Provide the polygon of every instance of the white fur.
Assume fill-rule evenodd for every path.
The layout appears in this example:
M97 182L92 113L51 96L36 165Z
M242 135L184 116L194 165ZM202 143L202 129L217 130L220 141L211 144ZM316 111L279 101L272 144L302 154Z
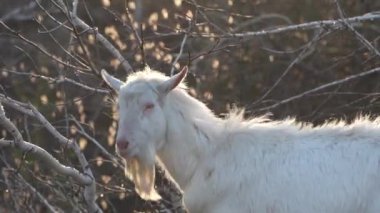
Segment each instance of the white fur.
M185 204L191 212L216 212L292 213L380 213L380 119L371 121L367 118L361 118L348 125L343 122L330 123L316 127L305 124L298 124L292 120L272 121L265 118L243 119L240 113L232 113L225 119L218 118L202 103L188 95L183 84L166 94L161 94L158 88L169 79L158 72L148 71L134 73L120 89L120 124L117 137L128 137L133 155L145 155L153 152L143 151L147 147L154 150L169 172L184 191ZM152 113L145 116L138 112L138 104L147 101L157 104ZM126 107L129 99L131 108ZM126 159L132 155L125 155Z

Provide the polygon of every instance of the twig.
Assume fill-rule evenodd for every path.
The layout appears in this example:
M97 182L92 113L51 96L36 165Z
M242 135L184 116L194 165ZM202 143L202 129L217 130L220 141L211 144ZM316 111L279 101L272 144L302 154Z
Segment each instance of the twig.
M1 25L7 30L19 38L23 41L32 46L36 48L41 52L47 56L61 64L75 69L82 70L89 70L89 67L82 68L82 67L75 66L64 61L63 61L56 56L50 53L39 45L33 42L22 35L11 28L2 21L0 21L0 25Z
M231 15L232 16L247 18L252 18L255 16L251 15L246 15L238 13L231 12L230 10L227 10L219 8L213 8L204 6L197 3L192 0L185 0L186 2L195 6L195 7L203 9L205 11L210 11L222 13L227 13Z
M8 13L4 15L0 18L1 21L16 20L18 21L23 20L31 20L33 17L33 12L36 8L36 3L32 1L27 4L27 5L19 7L17 7ZM21 14L26 12L30 12L26 14Z
M287 17L283 15L274 13L270 13L268 14L264 14L254 18L246 21L240 24L230 31L235 33L240 31L244 28L248 26L251 26L257 23L266 21L268 19L278 19L282 20L288 24L292 24L292 21Z
M35 1L38 5L41 10L44 11L45 14L56 23L58 24L58 27L63 27L71 32L72 30L72 28L70 28L67 26L66 26L65 22L61 22L58 20L47 11L47 9L46 9L41 5L39 1L41 0L35 0ZM53 1L52 1L53 3L55 2Z
M303 97L311 94L318 91L334 86L362 77L375 73L380 72L380 67L378 67L373 69L357 74L348 76L348 77L328 83L315 88L299 94L286 99L280 101L275 104L265 107L257 109L254 110L257 112L267 111L282 105L301 98ZM253 107L251 106L246 109L250 109Z
M87 85L80 83L70 78L64 77L62 77L58 79L36 74L30 73L20 72L8 70L3 70L6 71L6 72L18 75L23 75L41 79L54 83L58 83L57 84L66 82L74 85L86 90L93 92L105 94L109 94L110 91L109 90L91 87Z
M214 27L215 29L219 31L223 34L227 34L225 30L221 27L220 27L209 19L206 13L205 13L201 10L200 9L201 7L199 5L195 0L191 0L191 1L196 8L207 23Z
M89 65L87 65L80 60L82 58L76 57L70 53L67 49L63 47L51 33L52 32L48 31L46 27L39 21L37 21L38 24L43 27L45 31L54 42L55 43L56 43L58 47L60 47L61 50L65 52L67 56L70 56L70 58L74 59L77 63L84 67L90 68L87 66Z
M75 26L80 28L86 32L90 32L94 33L96 40L100 42L106 49L110 51L111 54L119 60L124 70L128 73L132 72L134 70L133 69L129 63L113 45L100 33L98 32L97 28L92 28L79 18L76 13L68 11L68 14L70 18L70 22ZM64 5L61 0L59 0L60 3Z
M22 184L24 184L32 193L36 195L42 204L47 208L48 212L52 212L54 213L58 212L55 207L53 207L43 195L29 183L19 174L21 173L16 173L16 171L14 169L10 168L3 168L2 172L3 176L10 175L12 175L18 178ZM8 143L12 144L14 142L12 141L0 140L0 144L4 143Z
M11 199L14 204L15 210L17 213L21 213L20 208L19 202L16 201L20 200L16 198L17 196L15 194L14 188L15 188L12 183L11 183L9 178L5 172L4 168L2 171L1 171L4 178L4 181L7 186L8 193L10 194ZM0 148L2 144L0 140Z
M177 56L174 61L173 60L172 67L170 72L170 76L174 76L175 66L181 56L183 52L184 47L188 38L188 32L190 32L191 28L192 24L191 26L191 22L189 19L189 25L187 30L188 31L184 33L184 35L183 39L181 43L180 50Z
M265 99L277 86L288 73L294 66L303 60L313 52L312 46L321 38L321 34L322 35L324 30L322 28L314 37L304 48L300 53L290 64L272 86L271 88L266 91L264 95L263 95L257 100L253 103L251 104L253 105Z
M143 43L141 38L140 38L139 34L135 28L133 22L130 11L129 10L128 5L125 5L126 17L126 18L130 25L133 33L137 40L139 45L141 45ZM127 3L127 2L128 1L124 2ZM142 27L141 28L142 30Z
M141 43L139 44L140 48L140 50L142 57L142 65L141 69L143 69L147 66L146 61L145 57L146 58L144 47L144 42L145 42L144 40L143 27L141 23L140 25Z
M115 163L121 167L122 167L122 165L115 156L108 152L96 139L92 137L85 131L83 127L79 122L80 121L76 120L73 116L69 119L74 122L79 129L78 132L85 137L95 144L101 151L103 155L107 156L113 163Z
M350 22L345 17L343 13L343 11L340 5L339 0L335 0L335 3L337 7L338 11L338 13L345 26L346 26L354 33L356 37L363 45L367 47L368 50L372 52L378 56L380 56L380 52L362 35L357 31L354 28Z

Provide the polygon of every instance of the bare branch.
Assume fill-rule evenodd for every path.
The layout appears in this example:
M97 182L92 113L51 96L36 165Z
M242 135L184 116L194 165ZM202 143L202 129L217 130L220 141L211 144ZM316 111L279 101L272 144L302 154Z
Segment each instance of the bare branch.
M16 21L23 20L28 20L32 19L34 15L34 11L36 8L36 2L31 1L28 4L21 7L18 7L12 10L8 13L0 17L0 21L4 21L5 22L9 20L18 20Z
M58 141L62 145L70 147L74 152L80 163L85 174L83 174L71 167L66 167L62 165L56 160L51 160L50 154L43 149L32 144L24 143L21 135L18 131L16 127L5 117L5 113L1 104L0 115L0 121L3 126L12 134L15 139L15 145L24 151L28 149L28 152L36 153L45 162L52 165L59 172L63 174L72 176L76 181L84 185L85 187L84 197L90 212L102 212L96 203L96 185L94 177L87 161L80 149L78 144L68 139L58 132L34 106L30 104L25 105L25 104L20 105L20 104L5 96L0 94L0 102L6 103L10 106L15 106L15 109L25 113L37 119Z
M314 51L313 45L320 39L321 39L321 34L322 36L324 30L322 28L314 37L311 41L307 43L307 44L297 57L292 61L282 74L276 81L272 86L271 88L266 91L264 95L263 95L257 100L253 103L251 104L253 105L260 102L266 98L277 86L288 73L294 66L303 60L308 56Z
M36 189L21 176L19 172L18 174L14 169L10 168L3 168L2 173L4 177L13 176L8 178L16 178L32 192L33 192L33 194L37 196L41 203L46 207L49 212L55 212L53 213L59 212L63 212L61 211L57 211L55 207L53 207L45 197ZM0 146L1 148L1 144L6 143L10 144L14 144L14 141L0 140ZM5 178L6 180L8 179L6 178Z
M339 0L335 0L335 4L337 5L338 12L340 17L344 24L346 26L353 32L360 42L362 42L364 46L366 46L368 50L372 52L378 56L380 56L380 54L379 50L372 45L367 39L356 30L354 28L350 22L344 16L343 11L339 3Z
M74 69L88 71L89 69L89 67L84 67L84 68L76 66L61 60L60 58L50 53L39 45L28 39L22 35L11 28L2 21L0 21L0 25L1 25L8 31L19 38L23 41L32 46L36 48L41 52L55 61L56 61L61 64Z
M270 29L258 31L239 33L229 33L221 35L204 34L192 33L191 36L209 37L207 38L216 37L218 38L223 37L233 37L237 38L242 37L246 38L249 37L265 36L267 35L276 34L293 31L306 30L313 30L322 28L339 29L345 26L345 21L342 19L338 19L334 20L328 20L316 21L299 24L280 27L276 27L275 29ZM380 13L368 13L366 14L345 19L348 23L353 24L357 24L366 21L372 21L380 19Z
M188 32L185 32L183 39L181 43L180 50L177 56L174 61L173 60L172 67L170 73L171 77L172 76L174 75L175 67L175 66L181 56L183 52L184 47L188 38L188 33L190 32L192 24L191 25L191 20L189 20L189 25L187 31Z
M115 163L121 167L124 167L121 165L123 164L119 162L120 160L115 156L108 152L96 139L92 137L85 131L83 127L78 120L77 120L73 117L71 117L71 119L76 125L79 129L78 132L82 135L88 139L93 143L100 149L102 154L106 156L114 163Z
M70 78L64 77L63 76L58 79L36 74L30 73L20 72L8 70L3 70L6 71L6 72L18 75L23 75L41 79L45 80L52 83L57 83L57 84L66 82L79 87L86 90L93 92L105 94L109 94L110 91L106 89L97 88L91 87L89 86L76 81Z
M301 98L311 94L318 91L334 86L353 80L362 77L373 74L374 73L380 72L380 67L378 67L373 69L357 74L348 76L348 77L338 80L325 84L315 88L283 100L280 101L273 105L261 108L254 110L257 112L267 111L282 105ZM251 110L252 106L251 106L250 106L246 108Z
M4 173L4 169L2 170L2 174L4 177L4 181L7 186L8 190L8 192L10 195L11 199L14 204L15 209L17 213L22 211L20 211L20 206L17 198L16 197L13 184L11 183L9 178L8 177L6 173ZM1 145L3 143L0 142ZM1 146L0 144L0 148Z
M70 20L73 25L80 28L86 32L92 32L94 35L97 41L99 41L105 48L109 50L111 54L119 60L124 70L128 73L132 72L133 70L132 66L129 63L121 54L112 44L112 43L107 40L102 34L98 32L97 28L92 28L77 16L76 11L75 12L69 12ZM75 3L74 1L74 9L76 8Z
M86 175L82 174L77 170L75 168L69 167L63 165L49 153L40 147L31 143L24 141L20 133L17 128L5 115L4 109L0 103L0 125L4 127L14 138L14 142L9 144L9 141L0 140L2 145L2 146L11 145L16 147L25 152L32 154L47 165L52 168L60 174L72 177L76 181L80 183L80 184L87 185L91 184L92 179Z

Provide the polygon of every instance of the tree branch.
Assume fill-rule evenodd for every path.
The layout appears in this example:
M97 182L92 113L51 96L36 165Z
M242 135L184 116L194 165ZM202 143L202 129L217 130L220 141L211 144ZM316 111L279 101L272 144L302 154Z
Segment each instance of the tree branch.
M4 110L0 103L0 123L5 129L11 133L15 140L15 146L24 151L34 154L51 167L62 174L70 176L85 187L84 197L87 205L90 212L101 212L101 210L96 203L96 185L94 177L87 161L80 149L77 143L71 141L59 133L33 105L29 104L25 110L25 106L21 106L11 99L0 95L0 102L7 103L11 103L10 106L16 106L15 110L20 110L40 121L43 125L53 136L57 138L59 143L66 145L72 149L76 155L81 165L84 172L83 174L73 168L64 166L61 164L45 150L33 144L25 142L24 141L20 133L14 124L7 118L6 118Z
M191 36L197 36L209 38L214 37L220 38L225 37L233 37L237 38L244 37L242 38L251 37L264 36L269 35L276 34L293 31L304 30L313 30L321 28L326 28L337 29L342 28L346 26L345 21L350 24L354 24L366 21L374 21L380 19L380 13L369 13L362 15L344 19L326 20L309 22L300 24L280 27L276 27L275 29L270 29L258 31L239 33L228 33L221 35L202 34L192 33Z

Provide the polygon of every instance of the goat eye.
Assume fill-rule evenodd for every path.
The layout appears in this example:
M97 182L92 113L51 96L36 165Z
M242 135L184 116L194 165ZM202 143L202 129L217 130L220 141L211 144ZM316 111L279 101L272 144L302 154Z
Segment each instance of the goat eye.
M152 103L148 103L144 105L144 111L150 110L154 108L154 104Z

